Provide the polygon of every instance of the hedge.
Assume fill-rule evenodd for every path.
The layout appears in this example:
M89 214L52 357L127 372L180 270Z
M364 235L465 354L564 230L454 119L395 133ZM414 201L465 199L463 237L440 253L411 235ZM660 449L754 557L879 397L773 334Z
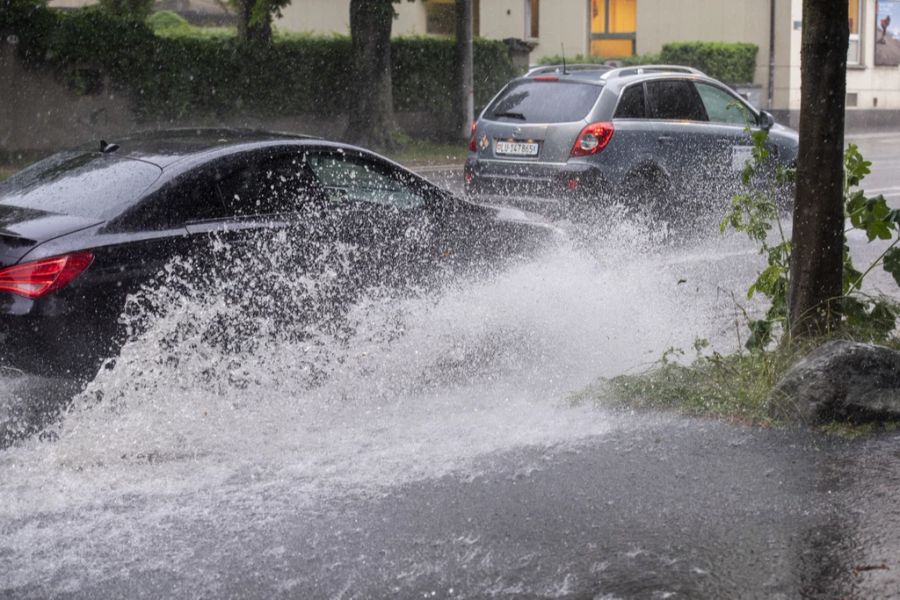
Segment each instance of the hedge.
M758 49L755 44L745 43L703 42L679 42L665 44L662 48L660 59L664 64L677 64L689 66L699 69L710 76L730 84L739 83L751 83L754 79Z
M69 12L52 11L36 0L0 0L4 7L0 14L0 36L17 35L19 56L33 67L53 69L75 92L92 94L108 84L129 94L137 117L176 120L190 115L252 113L263 117L306 113L333 114L346 113L350 91L350 36L319 37L294 35L275 40L269 47L245 46L232 37L157 36L145 23L117 19L91 7ZM392 43L394 99L396 111L427 111L455 131L451 107L455 87L453 75L454 41L447 38L416 37L395 39ZM474 46L475 104L484 105L506 82L517 74L503 42L477 39Z
M746 43L705 42L679 42L665 44L660 54L648 54L625 57L614 59L624 66L632 66L644 64L668 64L689 66L700 69L708 75L727 83L748 83L753 81L758 50L757 45ZM567 59L570 64L579 63L602 63L606 61L603 57L578 55ZM541 64L561 64L563 58L559 55L542 57Z

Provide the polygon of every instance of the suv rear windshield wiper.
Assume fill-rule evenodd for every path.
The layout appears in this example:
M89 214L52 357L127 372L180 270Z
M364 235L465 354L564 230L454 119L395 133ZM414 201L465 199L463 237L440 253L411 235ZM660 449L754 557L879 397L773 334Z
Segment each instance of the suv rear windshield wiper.
M524 114L517 112L497 112L493 114L493 117L498 118L503 117L521 120L523 121L527 120Z

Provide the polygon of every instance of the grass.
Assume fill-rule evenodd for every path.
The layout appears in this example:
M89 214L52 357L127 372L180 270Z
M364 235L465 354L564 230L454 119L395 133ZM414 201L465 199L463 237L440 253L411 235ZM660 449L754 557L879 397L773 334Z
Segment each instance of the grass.
M769 396L771 389L794 363L824 340L815 340L796 348L782 347L766 351L742 352L730 355L702 354L704 343L694 344L698 356L687 364L674 359L684 356L682 351L673 349L667 351L659 361L643 373L622 375L595 383L572 398L576 402L593 402L607 407L646 410L671 411L694 417L714 418L730 422L761 426L777 426L788 424L772 414ZM855 438L900 428L900 424L890 422L878 424L831 423L818 427L821 432L846 438ZM900 350L900 338L894 337L884 345Z
M19 169L16 167L0 166L0 183L18 171Z

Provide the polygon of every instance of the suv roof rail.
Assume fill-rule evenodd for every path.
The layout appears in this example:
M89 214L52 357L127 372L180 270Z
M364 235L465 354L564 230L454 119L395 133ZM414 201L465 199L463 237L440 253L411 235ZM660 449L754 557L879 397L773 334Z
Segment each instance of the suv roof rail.
M699 75L705 75L702 71L688 66L670 65L635 65L637 66L622 67L609 70L601 76L605 79L610 79L638 75L648 73L681 73Z
M608 65L597 63L587 63L583 64L572 64L542 65L530 68L524 77L533 77L545 74L567 74L573 71L593 71L608 72L613 68Z

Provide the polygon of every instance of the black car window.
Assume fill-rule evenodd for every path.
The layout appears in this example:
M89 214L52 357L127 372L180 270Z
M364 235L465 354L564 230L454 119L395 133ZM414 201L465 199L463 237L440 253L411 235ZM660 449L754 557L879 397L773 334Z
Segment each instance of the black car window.
M315 180L304 161L302 155L296 154L285 156L275 156L255 160L225 173L218 181L218 188L223 202L229 214L238 216L274 214L296 211L307 201L315 196L317 192Z
M582 82L522 80L511 84L489 107L485 114L486 118L492 120L516 121L534 123L550 123L579 121L587 116L596 102L602 89L601 86Z
M180 227L187 223L223 218L229 215L217 191L214 174L208 171L202 171L179 178L167 184L124 214L111 225L113 229L147 229L160 230Z
M388 166L377 163L360 156L338 152L310 153L306 160L331 201L369 202L393 207L397 209L410 209L425 205L425 194L413 180L405 180L402 174L392 171Z
M118 214L134 203L160 175L162 171L158 166L142 161L126 159L89 151L71 151L56 154L31 166L0 183L0 204L91 218L109 218Z
M752 120L750 111L736 96L718 87L697 81L696 88L710 121L745 126Z
M676 120L706 121L707 117L702 104L691 82L684 80L663 80L646 82L647 92L653 112L653 117L657 119Z
M613 118L630 119L642 119L646 117L645 102L645 98L643 84L639 83L627 87L621 94L619 102Z

